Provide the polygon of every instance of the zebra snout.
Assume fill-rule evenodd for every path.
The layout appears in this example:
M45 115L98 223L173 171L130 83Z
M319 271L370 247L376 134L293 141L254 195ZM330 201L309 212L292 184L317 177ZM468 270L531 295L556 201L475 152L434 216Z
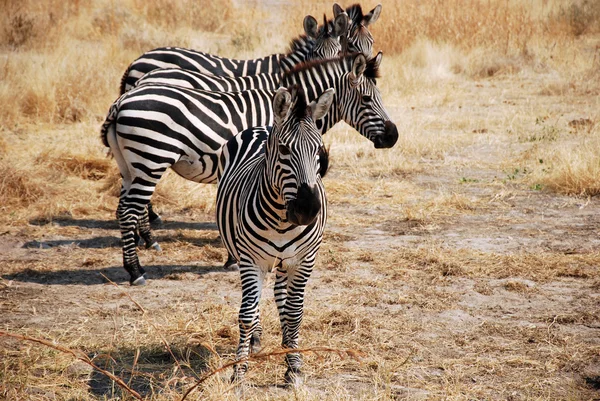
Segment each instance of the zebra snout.
M385 126L384 133L380 136L376 138L374 142L375 148L390 148L394 146L397 141L398 137L398 131L396 126L391 120L385 121Z
M291 224L302 226L312 224L320 213L322 207L319 192L317 185L310 186L304 183L299 186L296 199L293 200L287 203L286 208L287 219Z

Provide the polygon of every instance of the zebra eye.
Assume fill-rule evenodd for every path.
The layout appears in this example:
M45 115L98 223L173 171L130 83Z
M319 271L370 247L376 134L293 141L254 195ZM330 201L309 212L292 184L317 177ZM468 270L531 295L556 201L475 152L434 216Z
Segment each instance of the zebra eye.
M280 153L281 154L285 156L290 154L291 153L288 147L280 143L278 148Z
M366 103L370 103L372 100L372 96L370 95L363 95L362 98L363 102Z

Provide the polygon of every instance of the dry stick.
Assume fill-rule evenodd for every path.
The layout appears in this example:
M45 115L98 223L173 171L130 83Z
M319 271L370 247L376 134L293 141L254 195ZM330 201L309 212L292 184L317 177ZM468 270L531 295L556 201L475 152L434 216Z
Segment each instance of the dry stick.
M121 379L108 371L101 368L92 362L89 357L80 351L76 351L43 339L36 338L0 330L0 337L3 336L14 338L23 341L28 341L40 344L57 350L64 353L69 354L85 363L106 376L132 395L134 397L139 400L143 400L142 396L130 387Z
M145 309L136 301L132 298L132 297L128 292L121 289L120 286L108 278L107 276L100 272L99 274L103 276L108 282L116 287L120 290L137 306L142 312L144 315L146 313Z
M356 359L365 355L365 352L354 350L343 350L325 347L311 347L313 348L295 349L283 349L274 351L267 353L260 353L248 356L239 360L232 361L225 364L218 368L211 371L204 375L191 387L186 391L180 401L184 401L189 394L209 378L222 371L236 364L253 360L264 360L276 356L284 355L290 353L307 353L312 352L316 354L318 352L329 352L338 354L342 359L346 355Z

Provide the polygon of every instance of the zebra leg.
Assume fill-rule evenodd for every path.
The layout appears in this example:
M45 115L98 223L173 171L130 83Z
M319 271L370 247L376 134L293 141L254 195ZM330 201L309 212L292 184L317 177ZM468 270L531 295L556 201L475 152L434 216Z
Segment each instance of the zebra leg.
M282 347L289 349L298 349L298 344L299 330L303 316L304 295L306 283L312 271L314 260L309 264L300 266L287 272L287 278L284 283L284 275L279 277L280 271L277 272L278 276L275 284L277 289L281 294L277 303L282 329ZM303 375L301 371L302 359L300 353L288 353L285 358L288 368L284 376L285 382L293 386L298 386L302 384L303 380Z
M259 317L257 324L250 338L250 353L252 354L256 354L260 352L261 348L261 341L262 331L263 333L262 325L260 319L260 312L258 309L257 313Z
M146 249L152 248L157 251L161 251L162 250L160 246L152 234L149 220L149 216L150 204L149 204L142 214L139 221L139 235L143 238L145 245Z
M162 220L160 216L153 209L152 203L148 203L148 215L150 224L156 228L161 226L162 224Z
M224 269L231 270L237 270L240 268L239 267L236 260L232 255L228 253L228 258L223 267Z
M121 241L123 256L123 263L124 267L130 276L130 285L144 285L146 282L144 277L145 271L140 265L136 250L135 231L137 227L139 218L145 208L145 205L140 211L137 205L127 205L125 197L121 197L117 211L121 234Z
M248 363L247 359L249 355L250 345L250 340L257 328L260 327L259 314L259 304L262 288L264 275L262 271L259 267L248 262L240 261L240 271L242 287L242 300L239 315L239 326L240 336L239 343L236 354L237 363L233 366L234 372L232 378L232 382L241 384L248 369Z

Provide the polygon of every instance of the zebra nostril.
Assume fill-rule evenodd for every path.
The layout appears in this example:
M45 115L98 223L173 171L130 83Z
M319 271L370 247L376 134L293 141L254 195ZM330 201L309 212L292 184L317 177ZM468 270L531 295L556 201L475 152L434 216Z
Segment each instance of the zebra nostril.
M380 136L376 138L376 141L374 141L375 148L389 148L393 147L396 143L398 139L398 133L396 125L392 121L386 120L384 127L384 133Z

